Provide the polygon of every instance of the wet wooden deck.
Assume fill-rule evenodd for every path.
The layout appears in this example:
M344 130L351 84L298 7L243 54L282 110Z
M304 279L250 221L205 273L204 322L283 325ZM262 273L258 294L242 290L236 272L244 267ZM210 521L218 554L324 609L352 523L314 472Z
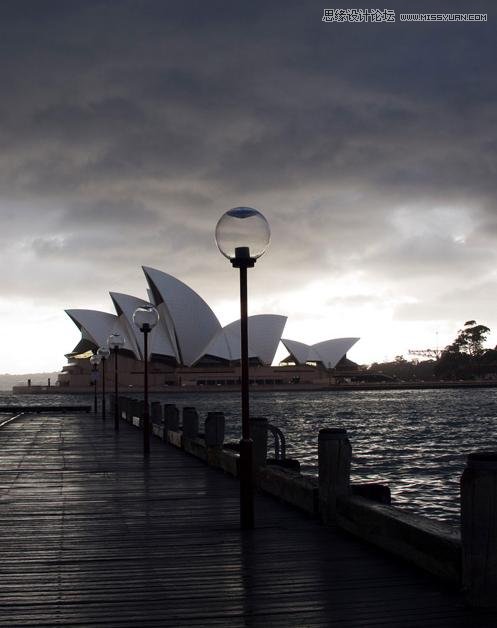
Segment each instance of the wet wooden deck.
M243 533L238 528L238 482L172 447L153 438L151 463L143 465L140 432L125 423L116 437L110 420L105 427L91 415L25 415L4 426L0 431L0 626L19 626L224 626L232 628L245 626L448 627L497 626L495 615L467 610L458 595L445 589L435 580L374 549L324 527L308 517L266 496L257 497L257 530Z

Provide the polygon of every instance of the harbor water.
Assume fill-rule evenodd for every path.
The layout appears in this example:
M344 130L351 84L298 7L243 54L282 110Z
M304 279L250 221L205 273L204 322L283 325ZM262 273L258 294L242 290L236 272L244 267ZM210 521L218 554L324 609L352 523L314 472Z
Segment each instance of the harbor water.
M477 450L497 450L496 436L497 418L497 389L450 389L446 390L374 391L273 392L259 392L251 394L251 416L264 416L285 433L287 444L287 456L300 459L302 472L317 474L317 436L321 427L346 427L353 449L352 480L384 482L390 485L393 505L455 525L459 523L459 482L467 454ZM237 393L220 392L213 393L177 393L151 394L150 399L175 404L179 407L196 406L202 420L208 411L224 411L226 418L226 440L236 441L240 434L240 399ZM17 395L0 392L0 403L39 404L64 404L92 403L92 395Z

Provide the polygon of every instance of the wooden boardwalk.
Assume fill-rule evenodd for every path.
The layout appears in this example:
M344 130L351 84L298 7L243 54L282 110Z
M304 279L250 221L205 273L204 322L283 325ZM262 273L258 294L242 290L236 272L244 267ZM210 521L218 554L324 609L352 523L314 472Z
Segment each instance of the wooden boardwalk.
M150 464L143 464L140 431L124 423L117 437L109 420L105 426L91 415L25 415L0 429L0 626L152 626L301 627L328 626L359 627L496 627L496 615L467 610L458 594L445 590L437 581L380 552L326 527L269 497L259 496L256 503L257 530L243 533L238 528L238 483L169 445L153 438Z

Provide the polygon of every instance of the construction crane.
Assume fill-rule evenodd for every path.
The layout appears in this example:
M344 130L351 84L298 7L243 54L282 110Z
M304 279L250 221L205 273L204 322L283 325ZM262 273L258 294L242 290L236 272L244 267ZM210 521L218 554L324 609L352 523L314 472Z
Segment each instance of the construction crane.
M420 357L424 357L437 360L441 357L442 350L438 349L426 349L422 350L408 350L409 355L419 356Z

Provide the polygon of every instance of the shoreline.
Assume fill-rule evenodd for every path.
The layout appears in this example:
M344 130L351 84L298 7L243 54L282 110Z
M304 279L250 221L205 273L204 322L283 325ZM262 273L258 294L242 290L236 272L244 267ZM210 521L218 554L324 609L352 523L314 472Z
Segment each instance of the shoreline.
M480 380L476 381L396 382L361 383L357 384L339 384L324 386L316 384L286 385L252 385L250 389L251 393L264 392L323 392L354 391L419 390L475 388L497 388L497 380ZM23 386L13 386L10 391L0 391L5 393L37 395L41 394L72 395L89 395L94 393L93 388L76 388L40 385ZM224 386L178 386L150 387L149 392L153 394L182 393L214 393L239 392L240 386ZM142 394L144 389L137 387L119 389L119 394ZM112 394L113 390L109 389L107 394Z

